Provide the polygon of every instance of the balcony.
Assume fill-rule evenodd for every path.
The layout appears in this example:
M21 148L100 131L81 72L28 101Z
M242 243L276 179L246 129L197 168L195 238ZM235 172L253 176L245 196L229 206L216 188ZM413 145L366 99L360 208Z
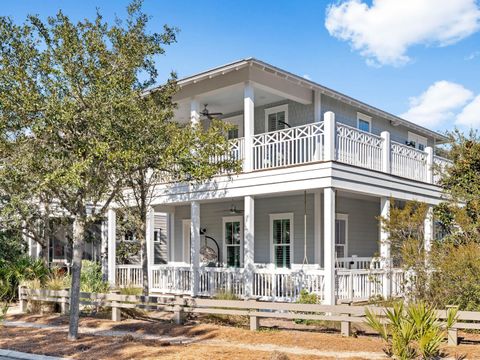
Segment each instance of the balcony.
M389 132L383 132L381 136L365 132L343 124L337 123L333 120L327 127L325 122L313 123L275 131L253 135L251 151L247 151L245 138L231 140L231 156L235 159L245 161L245 156L251 156L251 171L257 171L299 165L320 161L327 161L332 160L413 180L429 183L438 183L442 172L451 162L446 159L433 155L433 149L428 147L423 151L414 148L391 140ZM332 148L327 153L325 148Z

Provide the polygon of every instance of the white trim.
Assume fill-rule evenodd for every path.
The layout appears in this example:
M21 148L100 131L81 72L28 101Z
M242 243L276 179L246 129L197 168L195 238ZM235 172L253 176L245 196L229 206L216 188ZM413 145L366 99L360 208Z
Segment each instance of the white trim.
M271 114L280 112L284 111L285 113L285 121L288 125L289 124L288 115L288 104L285 104L281 105L265 109L265 132L269 132L268 125L268 116Z
M277 213L269 214L269 228L270 250L270 263L275 267L274 247L273 240L273 220L279 220L286 219L290 220L290 265L294 264L294 213L293 212L289 213Z
M190 264L191 256L191 230L190 232L191 224L191 219L182 219L182 261L185 263ZM187 232L190 235L188 239L186 237ZM187 247L187 243L188 241L188 246Z
M367 132L372 132L372 117L362 113L358 112L357 113L357 129L360 129L359 124L360 120L362 120L369 123L369 131Z
M225 239L225 222L234 222L238 221L240 224L240 263L239 268L243 267L244 263L243 259L244 255L244 235L243 216L226 216L222 218L222 241L223 247L222 252L222 262L225 267L227 267L227 245Z
M335 220L341 220L345 221L345 240L344 253L344 257L349 257L348 248L348 242L349 238L348 236L349 222L348 220L349 216L348 214L340 213L336 213L336 217ZM336 240L334 246L336 247L337 245Z

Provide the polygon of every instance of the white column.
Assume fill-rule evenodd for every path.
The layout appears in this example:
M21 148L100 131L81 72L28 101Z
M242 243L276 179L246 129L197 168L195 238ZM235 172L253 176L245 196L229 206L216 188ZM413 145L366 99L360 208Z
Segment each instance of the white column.
M427 172L426 170L427 177L426 181L429 183L433 183L434 181L434 168L433 170L434 164L434 151L432 147L427 147L426 146L425 151L427 154L427 162L426 164L427 168Z
M335 113L329 111L324 114L324 161L331 161L335 160L335 148L336 130Z
M335 194L335 190L332 188L325 188L324 191L324 271L325 275L324 286L324 304L329 305L334 305L336 300L335 273Z
M424 248L427 257L431 250L431 248L432 242L434 238L434 217L433 206L429 205L427 210L426 217L424 223Z
M252 84L250 81L246 81L244 87L244 140L245 144L244 148L245 158L243 164L243 168L244 172L248 172L253 170L253 147L254 125L254 89Z
M193 97L191 100L190 107L191 108L190 112L190 116L191 124L194 125L198 124L200 121L200 105L197 99Z
M391 143L390 132L386 131L381 132L381 134L383 140L382 147L382 171L386 173L391 173Z
M389 233L384 230L383 226L380 226L380 246L381 268L385 270L385 273L383 281L383 298L389 298L391 293L391 278L390 273L391 265L391 257L390 246ZM382 218L389 219L390 213L390 206L391 206L389 197L382 197L380 207L380 214Z
M191 286L192 296L196 296L198 294L199 284L199 277L200 255L200 204L196 201L192 201L191 204L191 260L192 277L191 275L192 282Z
M255 265L254 264L254 200L253 196L245 196L244 199L244 255L245 281L245 294L247 298L252 297L253 291L253 281Z
M146 219L146 232L145 237L147 253L142 255L147 257L147 261L149 274L148 278L149 286L150 289L152 286L152 278L150 275L152 266L154 263L154 249L153 245L154 227L154 211L153 207L149 206L147 210Z
M321 263L321 234L322 230L321 225L321 190L315 190L314 195L314 263L320 265Z
M115 287L116 279L116 211L110 208L107 213L108 229L108 280L111 285Z

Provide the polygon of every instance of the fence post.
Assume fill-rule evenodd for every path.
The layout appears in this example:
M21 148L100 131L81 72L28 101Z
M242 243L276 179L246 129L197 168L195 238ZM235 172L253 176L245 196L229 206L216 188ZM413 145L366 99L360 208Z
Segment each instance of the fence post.
M175 296L175 300L173 313L173 317L175 324L179 325L183 324L184 320L184 312L183 308L184 302L183 298L184 297L176 295L178 296Z
M348 289L349 299L347 300L353 300L354 298L354 274L352 270L349 271L348 285Z
M256 316L257 309L249 309L250 315L249 314L250 320L250 329L251 331L255 331L259 330L260 325L259 324L259 318L260 317ZM249 303L256 304L256 300L248 300ZM253 311L254 313L251 312Z
M117 300L113 300L111 301L112 313L112 321L117 322L121 321L121 309L118 307L119 303ZM120 291L118 290L112 290L111 289L110 294L116 295L120 294Z
M447 334L448 341L448 345L453 346L457 346L458 344L458 329L452 327L448 329ZM454 305L448 305L446 306L447 310L447 314L448 313L448 309L453 308L458 308L458 306Z
M351 335L351 322L349 321L342 321L341 324L341 335L345 337L350 337ZM339 315L350 317L350 313L342 313ZM348 305L349 306L351 306L352 301L349 301L344 303Z
M432 147L427 147L426 146L425 151L427 154L427 160L426 164L427 168L426 170L427 177L426 181L429 183L433 183L434 181L434 151Z
M70 310L69 303L70 305L70 289L68 288L64 288L63 291L68 293L64 295L61 298L61 314L63 314L64 315L69 314Z
M27 311L27 304L28 304L25 292L27 286L21 285L19 287L19 296L20 312L22 313L26 313Z
M382 146L382 171L389 174L391 173L391 143L390 132L386 131L382 131L384 132L381 132L381 138L383 139Z

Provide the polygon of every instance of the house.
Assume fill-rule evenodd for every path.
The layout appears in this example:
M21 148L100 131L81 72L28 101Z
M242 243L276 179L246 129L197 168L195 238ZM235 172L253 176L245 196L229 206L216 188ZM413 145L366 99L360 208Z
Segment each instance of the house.
M425 223L426 247L435 235L432 206L440 202L442 194L434 168L447 166L448 162L434 154L435 145L448 141L445 136L254 58L247 58L179 80L180 89L174 100L178 103L176 118L181 123L200 122L206 127L212 115L235 126L228 134L231 144L230 156L242 160L243 172L232 177L221 174L200 185L176 184L159 184L148 214L149 223L147 235L150 290L154 293L174 293L209 297L220 291L231 291L240 297L289 301L295 300L302 289L318 294L326 305L345 300L364 300L374 296L401 296L406 274L391 263L388 236L379 224L379 216L388 217L391 201L419 200L430 205ZM134 239L128 236L119 236L117 211L113 206L108 212L102 238L108 250L108 279L118 286L142 284L142 270L139 264L116 264L116 247Z

